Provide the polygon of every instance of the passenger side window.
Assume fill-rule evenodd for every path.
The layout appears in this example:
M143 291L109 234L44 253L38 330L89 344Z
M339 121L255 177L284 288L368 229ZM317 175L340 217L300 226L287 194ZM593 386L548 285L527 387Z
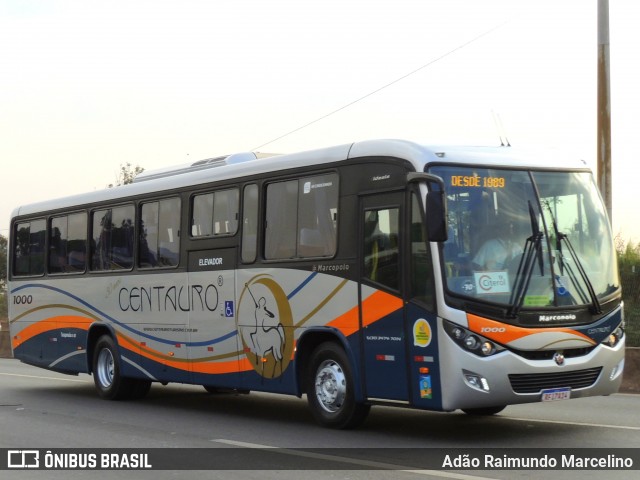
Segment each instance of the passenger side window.
M282 182L274 183L267 186L266 207L265 259L280 259L326 257L333 256L336 252L338 203L339 193L337 174L328 174Z
M20 223L16 225L15 244L13 253L14 257L13 268L14 275L44 275L45 234L46 221L43 219Z
M194 237L204 237L211 236L232 235L236 233L238 228L239 202L239 189L235 189L223 190L194 196L192 204L191 235Z
M271 184L267 187L266 210L265 255L265 259L285 259L294 258L296 254L297 200L298 180Z
M134 205L129 205L93 211L92 222L92 241L91 270L97 271L127 269L131 269L133 265L135 210Z
M52 218L50 222L49 235L49 244L48 271L51 273L79 273L84 272L86 265L86 254L87 216L84 212L57 217Z
M257 256L258 208L258 185L252 184L245 187L244 191L243 212L242 245L242 263L251 263L255 261Z
M179 251L180 205L180 199L176 197L153 202L145 203L141 206L140 225L139 254L138 266L144 268L176 267L179 263Z

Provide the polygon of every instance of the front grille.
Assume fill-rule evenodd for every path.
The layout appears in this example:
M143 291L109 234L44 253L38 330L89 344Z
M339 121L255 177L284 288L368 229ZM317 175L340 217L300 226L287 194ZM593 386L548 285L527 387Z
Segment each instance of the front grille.
M558 350L527 351L521 350L511 349L512 352L529 360L551 360L558 351ZM596 347L591 345L590 347L586 347L560 350L565 358L574 358L587 355Z
M545 389L567 387L574 389L585 388L594 384L602 371L602 367L596 367L590 369L566 372L554 373L526 374L512 374L508 376L512 387L515 393L537 393Z

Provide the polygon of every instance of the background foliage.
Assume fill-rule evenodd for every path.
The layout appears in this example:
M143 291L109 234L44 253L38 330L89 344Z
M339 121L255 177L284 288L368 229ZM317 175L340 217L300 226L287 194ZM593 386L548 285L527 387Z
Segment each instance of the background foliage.
M124 165L120 164L120 169L117 176L115 184L109 184L107 188L112 188L116 186L126 185L132 183L137 175L141 173L146 169L137 165L134 168L129 162Z
M625 305L625 315L627 338L627 346L640 347L640 244L634 244L631 242L625 245L624 241L620 237L616 237L616 243L621 281L623 292L623 298Z

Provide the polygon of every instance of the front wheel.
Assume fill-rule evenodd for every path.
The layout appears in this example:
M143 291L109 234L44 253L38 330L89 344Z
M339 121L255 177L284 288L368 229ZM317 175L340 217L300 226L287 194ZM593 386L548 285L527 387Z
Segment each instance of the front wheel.
M151 385L151 381L145 380L122 377L121 373L120 358L116 344L112 337L108 335L104 335L99 338L94 350L93 363L93 371L94 383L100 397L110 400L119 400L141 398L147 394Z
M307 397L312 412L317 422L324 426L341 429L355 428L365 420L370 410L370 405L356 402L354 388L355 384L350 363L343 349L334 342L325 342L317 347L311 355L307 377Z

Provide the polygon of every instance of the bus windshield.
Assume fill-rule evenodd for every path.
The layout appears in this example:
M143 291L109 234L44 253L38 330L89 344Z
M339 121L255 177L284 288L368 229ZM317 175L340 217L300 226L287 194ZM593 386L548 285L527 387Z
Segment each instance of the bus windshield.
M513 313L521 309L578 306L589 306L595 311L599 311L599 300L619 290L619 280L610 227L599 195L590 172L529 171L455 166L436 166L429 171L442 177L445 183L448 206L448 241L443 244L443 268L448 292L453 295L509 307Z

